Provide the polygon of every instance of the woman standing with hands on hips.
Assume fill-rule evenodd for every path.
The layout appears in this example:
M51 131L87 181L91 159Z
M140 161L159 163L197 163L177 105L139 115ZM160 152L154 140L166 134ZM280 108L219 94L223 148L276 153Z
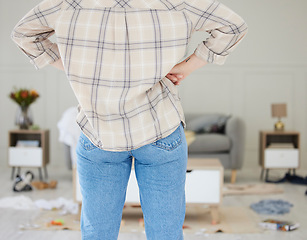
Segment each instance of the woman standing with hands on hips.
M79 113L76 120L82 130L77 149L78 159L77 164L82 196L81 225L82 240L114 240L118 237L128 180L131 172L132 158L135 158L135 171L138 183L147 239L152 240L183 240L182 226L185 216L185 178L187 159L187 147L183 129L185 125L184 116L176 86L190 74L208 63L223 64L228 56L247 32L247 26L241 17L224 5L213 0L43 0L20 20L12 32L12 38L38 70L48 65L64 70L79 103ZM194 53L182 61L191 36L194 31L205 31L209 33L209 37L200 42ZM56 43L50 42L49 37L55 33Z

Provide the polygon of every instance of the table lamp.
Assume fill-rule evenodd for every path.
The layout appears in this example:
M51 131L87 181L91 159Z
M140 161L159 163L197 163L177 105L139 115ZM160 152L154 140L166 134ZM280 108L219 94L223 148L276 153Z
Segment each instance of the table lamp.
M281 120L282 117L286 117L287 115L286 103L279 103L277 104L272 104L272 117L277 117L278 119L274 126L276 131L283 131L284 129L284 124Z

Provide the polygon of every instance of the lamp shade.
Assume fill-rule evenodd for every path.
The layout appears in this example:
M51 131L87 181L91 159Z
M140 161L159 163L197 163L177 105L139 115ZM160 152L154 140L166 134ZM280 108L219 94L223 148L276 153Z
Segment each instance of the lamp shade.
M287 115L287 110L286 103L278 103L276 104L272 104L272 117L278 117L276 118L286 117Z

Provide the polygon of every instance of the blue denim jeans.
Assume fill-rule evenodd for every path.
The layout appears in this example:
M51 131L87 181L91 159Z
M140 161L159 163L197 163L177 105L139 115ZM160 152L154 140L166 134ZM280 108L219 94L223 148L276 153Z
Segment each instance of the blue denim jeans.
M185 186L187 155L187 146L182 124L172 134L167 137L132 151L120 152L105 151L95 147L82 133L80 137L77 149L78 160L77 165L82 197L81 224L82 240L116 240L118 237L127 186L131 170L132 158L135 157L135 171L139 188L141 205L144 218L146 235L148 240L183 240L183 234L182 227L185 216Z

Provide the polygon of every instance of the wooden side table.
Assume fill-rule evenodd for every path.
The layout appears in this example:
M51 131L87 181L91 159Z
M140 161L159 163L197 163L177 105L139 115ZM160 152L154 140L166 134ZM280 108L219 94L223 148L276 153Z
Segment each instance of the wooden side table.
M12 167L12 173L11 178L14 179L15 168L18 167L18 174L20 171L20 167L38 167L39 171L39 177L41 181L43 179L42 172L42 168L44 168L45 178L48 178L47 170L46 166L49 162L49 130L10 130L9 133L8 159L9 167Z
M292 169L295 174L295 169L299 168L300 162L300 133L293 131L260 131L259 144L260 144L259 149L259 163L262 168L261 174L260 178L263 179L264 170L266 171L265 180L268 180L269 169L289 169L290 172Z

